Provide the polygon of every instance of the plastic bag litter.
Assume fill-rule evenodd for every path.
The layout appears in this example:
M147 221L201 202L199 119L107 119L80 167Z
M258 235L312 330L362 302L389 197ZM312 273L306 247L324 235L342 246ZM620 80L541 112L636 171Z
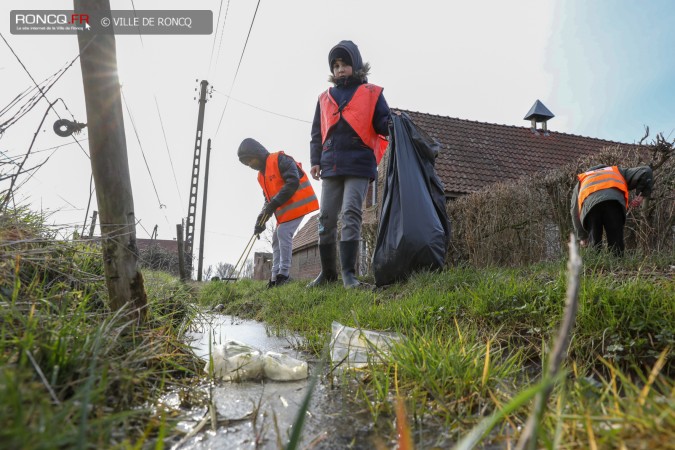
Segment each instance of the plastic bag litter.
M263 354L264 364L264 374L266 378L277 381L282 381L301 380L308 377L308 372L307 363L293 358L287 355L270 351Z
M260 351L245 344L235 341L229 341L221 345L213 345L210 359L206 364L205 371L210 373L210 367L211 359L213 362L213 375L217 378L221 378L225 381L239 381L257 379L262 377L263 373L263 362Z
M359 329L346 326L334 321L332 324L332 334L330 343L331 357L332 363L340 369L351 369L365 367L373 363L381 363L389 353L392 345L396 342L401 342L402 336L395 333L381 332Z
M258 349L237 341L227 341L226 343L212 346L211 357L207 362L204 370L210 374L210 365L213 360L213 374L215 378L220 378L224 381L242 381L259 379L264 376L275 381L285 381L306 379L308 375L307 363L283 354L272 352L261 353Z
M399 115L392 115L392 125L390 129L390 152L386 175L381 212L372 264L376 286L386 285L408 277L412 272L423 269L438 269L443 267L451 233L450 223L446 210L444 188L434 168L435 159L440 149L440 144L420 130L416 126L406 113Z

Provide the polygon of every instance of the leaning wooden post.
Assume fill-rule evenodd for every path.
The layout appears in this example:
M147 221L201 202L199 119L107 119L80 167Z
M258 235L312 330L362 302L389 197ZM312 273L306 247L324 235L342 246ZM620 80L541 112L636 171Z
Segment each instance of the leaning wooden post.
M180 281L187 281L188 277L185 265L185 254L184 250L183 229L183 224L176 224L177 234L177 240L178 258Z
M92 217L92 221L90 227L88 238L92 239L95 229L98 212L97 211L93 211Z
M98 206L104 267L111 309L117 311L128 304L140 323L145 320L147 300L142 276L137 266L137 250L135 224L135 217L125 138L119 80L117 74L115 34L93 34L90 30L78 31L78 41L89 132L89 150ZM95 12L107 17L111 16L109 0L74 0L74 12Z

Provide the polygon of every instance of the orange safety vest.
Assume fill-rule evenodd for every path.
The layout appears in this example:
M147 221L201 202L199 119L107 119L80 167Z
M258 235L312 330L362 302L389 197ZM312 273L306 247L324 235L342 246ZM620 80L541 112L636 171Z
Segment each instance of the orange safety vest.
M321 113L321 126L322 144L326 141L328 134L342 116L365 144L375 152L376 160L378 165L388 145L387 139L378 134L373 127L372 122L377 102L383 88L372 84L367 83L359 86L350 101L341 108L330 94L330 89L323 92L319 98Z
M317 198L306 174L302 169L300 164L296 162L300 176L300 183L298 188L289 200L276 209L275 214L278 223L288 222L303 216L319 209L319 203ZM285 183L279 171L278 162L279 155L285 153L281 151L280 152L272 153L267 157L265 173L258 172L258 181L268 202L281 190Z
M580 185L578 199L578 209L581 214L582 204L586 198L593 193L604 189L615 188L623 192L625 198L626 208L628 207L629 191L626 181L620 172L617 166L612 166L586 172L577 175Z

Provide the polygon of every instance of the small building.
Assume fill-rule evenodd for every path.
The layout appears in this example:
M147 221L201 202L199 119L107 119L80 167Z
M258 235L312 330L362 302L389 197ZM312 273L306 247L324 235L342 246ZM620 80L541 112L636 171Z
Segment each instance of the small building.
M436 160L435 169L444 184L446 200L450 200L478 191L495 182L518 179L524 175L534 175L539 172L556 168L609 146L617 146L618 142L552 131L546 123L554 116L538 99L523 119L531 122L529 127L501 125L404 110L396 110L407 114L420 129L440 142L441 150ZM293 241L293 264L292 273L295 278L312 278L320 272L318 245L318 215L314 215L298 232ZM364 205L364 233L373 233L376 228L388 157L387 152L380 163L377 183L372 183ZM362 259L369 253L367 248L361 248ZM362 273L370 262L362 260Z
M258 280L269 280L271 277L273 256L272 253L266 252L254 252L253 271L253 279Z
M140 266L145 268L167 272L180 277L178 250L178 245L177 240L147 239L136 238L136 242L139 254L139 260Z

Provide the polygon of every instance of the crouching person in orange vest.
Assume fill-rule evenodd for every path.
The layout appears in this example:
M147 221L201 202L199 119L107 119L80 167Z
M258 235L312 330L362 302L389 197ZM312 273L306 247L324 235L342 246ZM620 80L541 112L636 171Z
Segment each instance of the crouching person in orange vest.
M578 181L572 193L571 206L571 215L574 229L582 247L588 246L600 249L602 245L603 228L606 234L609 249L617 256L622 256L624 251L624 227L627 209L640 206L644 198L650 196L653 188L653 170L648 166L624 169L614 166L599 165L593 167L588 171L577 175ZM629 204L629 191L635 189L637 195Z
M243 140L238 149L238 159L244 164L258 171L258 181L263 191L265 199L265 204L256 221L254 234L261 234L266 228L266 223L272 215L276 216L277 224L272 241L273 251L272 272L268 287L279 286L288 282L292 259L292 239L304 216L309 213L318 210L319 206L317 198L306 174L295 160L281 151L270 154L260 143L253 139L249 138Z

